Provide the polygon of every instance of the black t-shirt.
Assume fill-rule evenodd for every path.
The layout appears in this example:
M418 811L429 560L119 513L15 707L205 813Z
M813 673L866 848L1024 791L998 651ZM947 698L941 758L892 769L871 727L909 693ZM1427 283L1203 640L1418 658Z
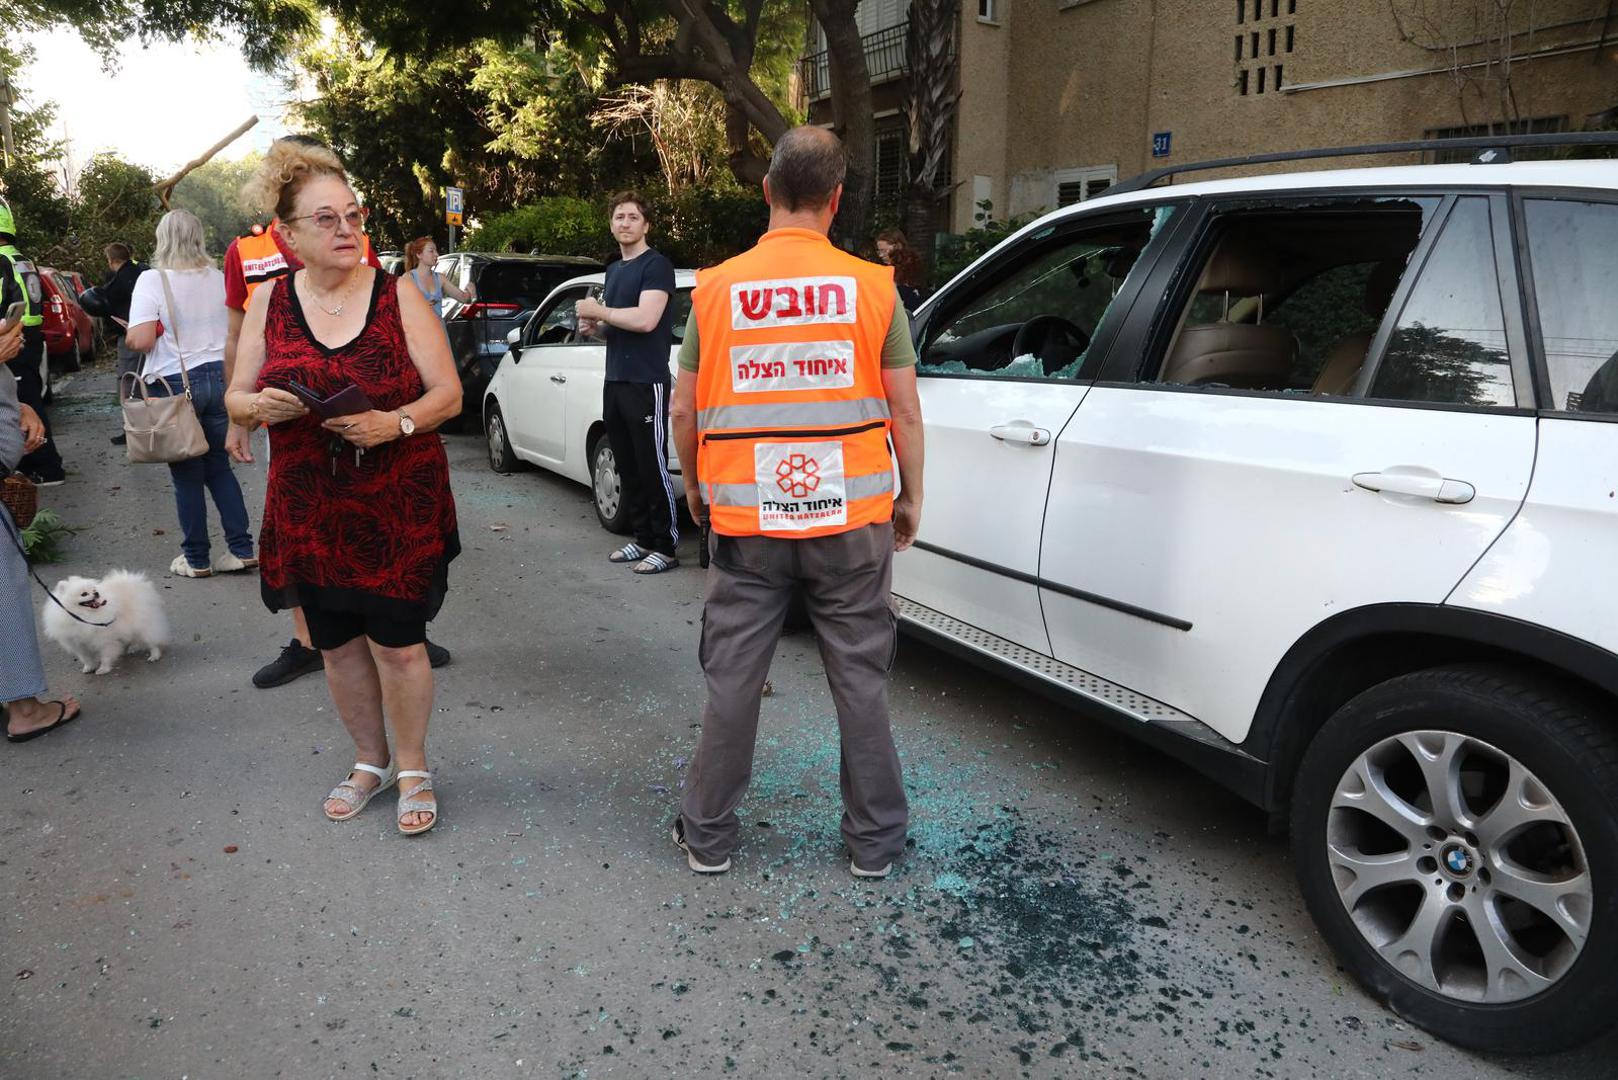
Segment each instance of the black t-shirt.
M654 290L668 293L669 301L657 326L651 332L639 333L606 326L606 380L648 384L670 382L669 366L674 310L673 297L676 287L674 269L669 259L654 249L649 248L632 260L613 262L606 267L603 303L610 308L633 308L638 306L642 291Z

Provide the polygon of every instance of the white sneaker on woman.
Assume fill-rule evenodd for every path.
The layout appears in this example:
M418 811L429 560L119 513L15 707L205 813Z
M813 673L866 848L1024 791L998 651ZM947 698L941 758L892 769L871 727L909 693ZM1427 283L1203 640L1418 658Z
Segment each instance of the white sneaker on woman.
M172 562L169 569L172 574L179 576L193 578L202 578L211 577L213 570L209 567L197 568L190 565L182 553Z

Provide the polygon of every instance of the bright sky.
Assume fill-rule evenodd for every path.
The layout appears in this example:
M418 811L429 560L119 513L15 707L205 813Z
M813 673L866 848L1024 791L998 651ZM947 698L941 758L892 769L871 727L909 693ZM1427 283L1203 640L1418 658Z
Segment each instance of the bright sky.
M111 150L162 175L188 162L255 113L260 123L218 156L235 159L284 133L280 106L287 93L275 78L251 71L234 43L129 45L121 55L119 70L109 75L102 70L98 57L71 30L24 34L37 53L33 64L14 79L29 106L51 99L58 105L56 135L68 142L74 166L81 166L98 151Z

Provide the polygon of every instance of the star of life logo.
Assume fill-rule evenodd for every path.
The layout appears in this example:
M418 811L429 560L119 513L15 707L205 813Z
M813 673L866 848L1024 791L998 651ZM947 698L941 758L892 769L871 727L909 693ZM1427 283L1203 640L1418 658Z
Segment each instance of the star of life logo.
M782 491L799 499L805 498L820 486L819 465L817 460L802 454L794 454L778 464L776 471L778 478L777 485Z
M767 532L798 532L830 525L847 524L847 506L842 444L838 440L801 443L757 443L754 448L755 471L761 530Z

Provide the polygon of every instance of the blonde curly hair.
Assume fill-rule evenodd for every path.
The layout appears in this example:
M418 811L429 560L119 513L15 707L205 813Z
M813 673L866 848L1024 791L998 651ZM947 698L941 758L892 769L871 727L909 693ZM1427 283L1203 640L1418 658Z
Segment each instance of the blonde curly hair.
M292 215L298 193L306 182L316 177L333 176L348 183L345 167L335 153L323 144L309 137L294 135L275 140L266 153L260 169L243 189L243 198L256 209L284 220Z

